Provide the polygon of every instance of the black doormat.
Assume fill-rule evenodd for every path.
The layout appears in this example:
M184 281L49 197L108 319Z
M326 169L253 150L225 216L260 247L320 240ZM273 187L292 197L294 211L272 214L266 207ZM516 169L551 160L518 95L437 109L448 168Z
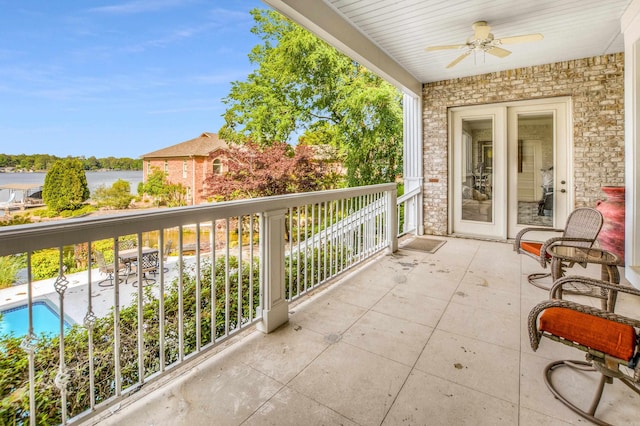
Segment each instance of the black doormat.
M437 239L421 237L418 237L413 239L407 243L399 247L401 249L411 250L424 252L429 253L435 253L440 247L446 243L446 241Z

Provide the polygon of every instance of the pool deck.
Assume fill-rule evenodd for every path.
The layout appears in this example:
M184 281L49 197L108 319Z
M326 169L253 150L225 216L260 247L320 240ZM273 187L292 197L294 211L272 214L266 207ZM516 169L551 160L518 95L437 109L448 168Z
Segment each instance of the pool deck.
M90 300L93 313L99 317L107 315L115 304L114 286L108 286L102 287L97 284L105 279L107 275L100 273L97 268L91 270L91 286L88 285L88 272L84 271L66 275L67 286L64 292L63 304L55 287L57 277L33 282L31 288L31 297L32 301L47 300L54 304L60 314L60 306L63 306L64 316L69 323L77 323L82 324L87 313L88 301ZM8 288L0 289L0 310L7 310L27 303L28 297L28 285L17 285ZM137 278L131 275L126 283L122 281L118 287L118 296L121 308L129 305L134 301L139 288L131 283ZM165 265L169 268L169 272L165 273L165 282L171 282L175 274L173 266L177 258L169 258ZM86 297L90 290L91 298Z

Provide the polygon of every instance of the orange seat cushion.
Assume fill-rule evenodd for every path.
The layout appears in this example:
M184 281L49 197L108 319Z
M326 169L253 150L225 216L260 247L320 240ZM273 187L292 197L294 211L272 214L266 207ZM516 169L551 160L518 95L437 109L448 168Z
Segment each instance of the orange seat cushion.
M636 343L636 332L633 327L602 318L565 308L553 307L545 310L541 315L539 321L540 330L599 351L624 360L629 361L634 354Z
M541 249L543 244L542 243L534 242L526 242L526 241L520 243L520 248L523 250L536 256L540 256ZM544 253L546 258L551 258L551 257L548 253Z

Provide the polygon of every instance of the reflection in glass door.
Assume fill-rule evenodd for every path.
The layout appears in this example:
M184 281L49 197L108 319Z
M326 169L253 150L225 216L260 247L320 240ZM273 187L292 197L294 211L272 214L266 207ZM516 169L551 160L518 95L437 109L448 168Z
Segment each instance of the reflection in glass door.
M508 145L509 149L508 174L509 211L508 220L508 236L513 237L521 230L527 227L546 227L553 228L562 227L569 212L573 193L568 167L571 150L568 111L568 100L564 102L559 98L544 102L508 107Z
M517 225L553 227L554 196L554 115L550 112L533 114L517 114L517 121L517 221Z
M505 156L499 154L505 151L506 142L505 133L502 129L506 129L506 109L487 106L473 109L463 108L452 111L452 144L454 171L452 175L452 229L454 233L502 238L506 237L505 223L506 219Z
M462 119L463 156L466 169L464 176L461 182L461 198L460 203L462 210L462 220L489 222L493 221L493 151L493 119Z

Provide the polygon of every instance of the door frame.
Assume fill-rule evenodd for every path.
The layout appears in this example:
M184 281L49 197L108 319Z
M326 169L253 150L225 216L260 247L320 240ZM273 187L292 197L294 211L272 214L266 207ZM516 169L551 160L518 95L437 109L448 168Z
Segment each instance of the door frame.
M569 97L547 99L543 102L531 101L516 105L509 105L507 109L508 121L508 130L517 127L519 115L535 114L552 110L554 127L553 155L554 161L553 175L554 181L554 202L552 228L563 228L569 213L573 210L574 200L573 169L573 135L571 123L571 103ZM507 206L509 210L507 224L507 236L513 238L520 230L533 225L517 225L517 219L518 205L511 202L511 200L517 200L517 185L508 185ZM508 135L509 140L507 146L512 148L507 154L509 159L509 164L517 164L517 150L513 148L517 146L518 135L513 133ZM508 172L508 183L517 182L517 167L509 167ZM564 145L559 139L565 137Z
M567 216L574 208L574 204L573 142L572 102L571 97L567 96L531 100L513 101L489 104L454 107L448 109L448 171L448 199L448 234L475 237L491 238L501 240L506 240L514 236L509 235L508 210L514 194L509 193L508 179L513 179L513 172L509 173L507 169L507 162L513 164L514 158L517 162L517 150L509 149L513 136L508 133L509 122L507 118L509 108L536 107L544 108L545 105L560 104L564 105L565 117L555 117L555 120L561 120L565 130L566 143L563 152L558 152L558 145L554 142L554 161L559 162L564 158L565 171L563 176L559 176L554 167L554 185L560 190L559 183L564 180L565 184L562 188L567 192L561 193L566 197L564 210L554 211L554 227L563 227ZM498 196L495 206L501 199L503 208L494 208L494 221L502 221L495 225L494 229L485 235L472 232L468 233L460 230L454 230L454 217L457 206L455 184L456 180L454 174L458 170L455 166L457 157L455 143L455 125L454 114L461 113L465 117L473 118L491 115L495 109L501 109L504 113L498 113L505 119L500 119L494 122L494 139L504 137L504 152L500 159L495 156L495 148L494 153L495 168L502 168L503 172L493 176L495 189L503 191L504 197ZM555 134L556 138L564 136ZM504 210L504 214L499 213Z

